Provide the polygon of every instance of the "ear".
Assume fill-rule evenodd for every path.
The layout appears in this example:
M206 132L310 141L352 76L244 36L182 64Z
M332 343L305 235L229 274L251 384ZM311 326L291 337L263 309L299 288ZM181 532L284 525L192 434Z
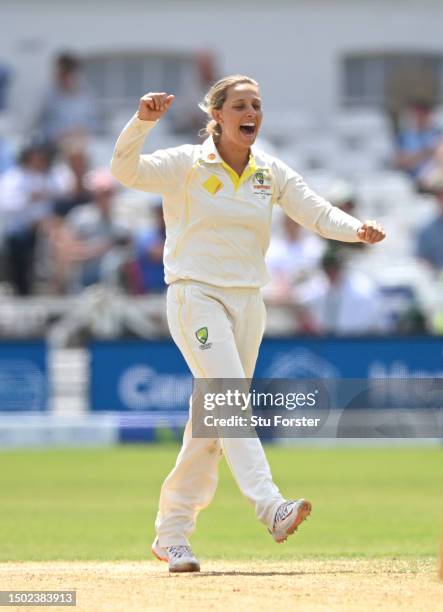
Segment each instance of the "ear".
M222 113L220 109L213 109L212 112L212 116L215 121L219 124L223 123L222 122Z

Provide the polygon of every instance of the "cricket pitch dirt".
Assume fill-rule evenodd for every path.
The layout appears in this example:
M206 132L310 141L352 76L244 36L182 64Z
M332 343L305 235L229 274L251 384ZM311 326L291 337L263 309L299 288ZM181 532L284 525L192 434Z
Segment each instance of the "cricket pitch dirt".
M276 609L317 611L404 610L424 611L428 612L440 610L443 600L443 582L437 579L437 560L360 560L339 559L335 560L300 560L288 562L207 561L202 564L202 572L198 574L169 574L166 564L154 561L134 562L14 562L0 564L0 590L77 590L77 604L74 610L96 612L103 611L186 610L271 610ZM67 610L67 607L32 607L41 610ZM23 610L24 607L7 609Z

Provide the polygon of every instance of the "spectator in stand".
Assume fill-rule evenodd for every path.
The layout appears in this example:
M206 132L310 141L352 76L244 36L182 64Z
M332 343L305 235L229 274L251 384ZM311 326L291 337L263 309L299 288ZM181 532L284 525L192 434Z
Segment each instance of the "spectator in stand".
M341 335L362 335L379 333L386 328L382 316L382 299L377 288L367 276L346 269L343 253L335 247L325 253L322 259L322 274L308 281L305 285L294 290L295 301L300 324L302 329L310 333Z
M71 143L62 150L64 160L72 176L72 182L71 187L68 192L54 202L54 208L56 213L61 216L65 216L73 208L78 205L85 204L91 201L91 194L86 185L86 179L89 169L89 161L82 145L71 140Z
M327 197L330 202L348 214L355 216L358 202L356 192L352 184L342 179L335 179L331 185ZM341 242L339 245L346 249L351 249L358 250L365 249L365 244L361 242L355 243L347 243Z
M59 237L57 241L58 255L62 262L67 275L67 288L70 293L75 293L90 285L104 281L106 276L115 278L116 274L115 266L123 265L125 257L118 257L123 246L126 254L130 242L127 231L117 225L113 218L113 203L118 184L107 169L100 169L90 173L86 185L92 196L92 201L87 204L78 206L69 212L65 219L65 223L60 229Z
M349 214L355 214L356 202L356 195L354 187L348 182L342 179L335 179L330 185L328 193L328 200L345 212Z
M5 225L6 261L11 282L18 295L29 295L32 291L36 235L38 227L51 217L54 199L66 193L70 185L70 177L62 168L54 166L54 149L47 144L40 142L34 142L24 148L19 157L19 164L5 172L0 180L0 212L4 218Z
M98 123L95 102L92 95L83 82L81 76L81 63L77 57L69 53L62 53L56 59L54 84L46 96L38 121L38 128L42 130L45 137L58 144L72 138L86 138L97 131Z
M0 63L0 175L14 164L14 157L11 145L8 141L7 136L9 119L8 116L8 96L11 79L11 70L4 64Z
M437 166L441 166L442 160L443 132L433 123L432 105L427 102L417 100L411 102L408 107L403 126L400 130L397 137L397 144L396 165L408 173L415 182L418 189L427 191L427 175Z
M203 117L198 107L198 103L204 96L209 86L215 79L215 63L213 54L206 51L200 51L195 54L193 62L186 69L178 86L180 90L180 94L179 98L175 100L174 105L171 110L171 115L174 131L181 133L186 133L194 135L194 133L203 127Z
M135 242L136 257L135 262L136 293L157 293L162 292L167 288L164 279L163 253L166 236L162 205L161 201L156 203L153 209L153 226L141 231L136 235Z
M38 293L57 295L65 291L65 281L66 263L62 257L55 256L54 249L59 251L59 245L63 245L64 252L68 252L68 245L72 242L71 237L68 233L63 220L70 210L76 206L91 202L91 194L86 185L89 163L81 144L71 140L68 146L63 147L61 154L61 163L57 166L59 171L65 171L67 178L67 188L64 193L57 196L53 203L53 215L39 226L35 251L36 264L35 269L35 288Z
M0 63L0 112L5 111L8 106L7 102L12 73L10 68L6 64Z
M0 115L0 175L10 168L14 165L14 157L12 147L5 133L7 125L7 118Z
M318 268L322 256L326 248L325 242L319 236L306 231L288 216L284 216L282 223L283 235L272 238L266 259L267 266L271 277L270 283L266 286L265 295L274 302L280 299L284 300L290 295L295 284L302 282L312 271Z
M438 175L435 173L432 180L429 184L430 191L434 194L438 210L436 216L419 231L416 244L416 255L428 263L436 273L443 271L443 168Z

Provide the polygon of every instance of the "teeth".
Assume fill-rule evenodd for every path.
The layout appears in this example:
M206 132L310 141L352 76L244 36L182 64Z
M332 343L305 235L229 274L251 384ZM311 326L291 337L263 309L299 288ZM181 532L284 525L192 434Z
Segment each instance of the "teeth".
M253 122L249 123L242 124L242 127L255 127L255 123L251 123Z

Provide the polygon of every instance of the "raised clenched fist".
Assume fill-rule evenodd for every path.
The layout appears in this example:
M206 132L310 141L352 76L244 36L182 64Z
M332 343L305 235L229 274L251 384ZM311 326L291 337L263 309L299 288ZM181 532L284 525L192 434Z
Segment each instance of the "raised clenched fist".
M164 92L158 93L148 93L141 97L139 104L138 117L140 120L153 121L160 119L164 115L171 105L174 99L174 95L171 95Z
M374 220L367 221L358 229L357 234L361 241L369 244L373 244L382 241L386 237L386 233L383 227L378 223Z

